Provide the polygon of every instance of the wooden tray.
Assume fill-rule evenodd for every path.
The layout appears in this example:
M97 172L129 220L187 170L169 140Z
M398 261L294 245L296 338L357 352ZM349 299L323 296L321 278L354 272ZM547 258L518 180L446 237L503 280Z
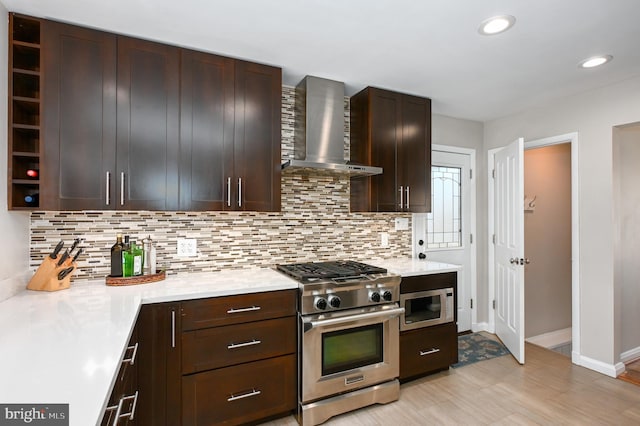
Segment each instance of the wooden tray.
M166 271L162 270L154 274L143 275L131 277L118 277L106 276L106 285L111 286L125 286L132 285L143 284L165 280L166 276L165 272Z

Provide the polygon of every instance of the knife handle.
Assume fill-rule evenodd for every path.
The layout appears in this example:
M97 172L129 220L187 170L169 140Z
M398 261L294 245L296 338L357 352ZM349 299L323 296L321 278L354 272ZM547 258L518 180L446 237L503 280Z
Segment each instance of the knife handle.
M61 266L69 257L69 252L70 251L66 250L65 251L58 261L57 264L57 266Z
M56 259L57 256L61 249L63 248L64 244L63 240L60 240L60 241L56 246L53 251L49 256L52 259Z

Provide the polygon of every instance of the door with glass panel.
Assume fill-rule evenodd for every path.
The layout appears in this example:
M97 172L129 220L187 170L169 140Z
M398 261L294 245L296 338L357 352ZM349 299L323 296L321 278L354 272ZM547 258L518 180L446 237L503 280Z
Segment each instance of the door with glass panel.
M471 170L471 153L450 152L434 149L432 153L432 213L418 214L414 215L414 222L416 226L415 249L426 254L427 260L437 261L462 265L462 269L458 274L458 319L457 324L458 332L470 330L472 323L472 281L475 274L475 261L473 239L471 232L472 206L472 193L475 183ZM424 245L419 245L421 238Z

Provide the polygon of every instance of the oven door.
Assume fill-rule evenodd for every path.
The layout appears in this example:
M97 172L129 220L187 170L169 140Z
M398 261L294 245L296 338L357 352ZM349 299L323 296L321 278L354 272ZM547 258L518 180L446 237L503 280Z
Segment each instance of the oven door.
M401 318L400 329L403 331L446 323L454 321L454 292L453 288L443 288L445 289L430 290L426 291L400 294L400 306L406 310Z
M325 397L381 383L399 377L399 316L405 311L394 303L367 308L354 309L326 314L301 316L301 363L300 367L301 383L301 402L306 403Z

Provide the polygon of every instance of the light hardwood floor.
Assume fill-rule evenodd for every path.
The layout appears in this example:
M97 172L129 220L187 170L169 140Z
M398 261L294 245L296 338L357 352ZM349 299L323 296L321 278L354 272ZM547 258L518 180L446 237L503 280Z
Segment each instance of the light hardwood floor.
M390 404L371 406L335 417L323 424L330 426L390 425L395 426L418 425L640 425L640 387L623 381L608 377L585 368L570 364L570 359L558 353L530 344L525 345L526 364L522 367L509 355L484 361L433 375L401 385L400 400ZM263 424L270 426L292 426L297 425L293 415Z

